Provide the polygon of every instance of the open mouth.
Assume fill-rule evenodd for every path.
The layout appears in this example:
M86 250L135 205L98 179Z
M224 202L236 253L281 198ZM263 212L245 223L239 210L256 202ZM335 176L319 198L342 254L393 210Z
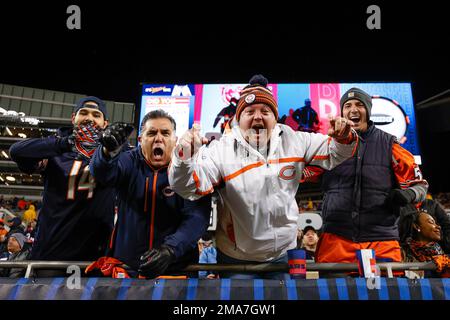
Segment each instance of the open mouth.
M260 134L261 131L265 129L263 125L261 124L255 124L257 125L253 125L251 128L255 131L256 134Z
M83 121L82 124L82 125L95 127L97 125L91 120L85 120L87 121Z
M358 125L360 121L361 120L359 116L352 116L348 118L356 125Z
M155 160L162 160L164 155L164 151L163 149L159 147L155 147L153 150L153 156Z

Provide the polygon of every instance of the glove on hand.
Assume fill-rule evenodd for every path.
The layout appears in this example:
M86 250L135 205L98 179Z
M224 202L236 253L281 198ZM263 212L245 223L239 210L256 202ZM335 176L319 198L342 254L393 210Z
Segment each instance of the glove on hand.
M120 123L115 123L105 129L102 133L100 139L100 143L105 147L107 151L112 152L117 151L125 143L132 132L133 132L134 128L133 126L128 124L119 122Z
M404 190L400 189L393 189L390 193L389 197L391 202L392 203L396 205L403 206L413 202L415 199L415 194L413 190L408 189Z
M162 245L161 247L156 249L152 249L148 251L141 256L139 270L138 269L139 274L148 278L154 278L164 273L172 262L175 260L175 256L174 251L171 247L166 245Z
M99 144L100 132L98 128L94 126L93 122L89 121L90 122L83 123L79 125L74 128L72 133L67 139L68 145L73 145L76 151L80 154L89 159L92 156Z

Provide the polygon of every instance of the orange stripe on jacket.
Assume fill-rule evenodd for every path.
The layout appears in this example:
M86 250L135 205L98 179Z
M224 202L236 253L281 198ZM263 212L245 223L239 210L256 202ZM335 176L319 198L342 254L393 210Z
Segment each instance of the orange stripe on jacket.
M206 195L212 193L214 190L214 186L217 186L220 182L216 184L213 184L213 187L205 191L201 191L200 188L201 185L197 174L196 171L193 171L193 178L196 186L196 190L195 194L200 195Z
M325 160L329 159L330 156L328 155L317 155L315 156L314 156L312 160Z
M354 148L353 148L351 157L353 157L355 154L358 148L359 144L359 136L360 135L356 134L356 142Z
M234 178L247 171L260 166L264 165L265 164L261 161L244 167L237 171L227 176L225 176L223 180L226 182Z
M228 181L242 174L247 171L261 166L265 163L261 161L254 163L244 167L237 171L229 175L224 177L224 182ZM267 162L270 164L296 162L305 162L304 158L298 157L292 157L288 158L272 159Z
M288 158L283 158L270 160L267 162L271 164L280 163L299 162L305 162L304 158L300 157L292 157Z
M116 224L113 229L113 231L110 237L109 248L110 249L114 248L113 247L115 234L116 232Z

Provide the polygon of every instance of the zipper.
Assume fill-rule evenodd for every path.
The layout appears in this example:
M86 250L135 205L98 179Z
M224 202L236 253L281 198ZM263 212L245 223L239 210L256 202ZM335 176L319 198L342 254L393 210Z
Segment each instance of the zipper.
M148 195L147 197L149 184L149 179L150 178L146 177L145 189L144 198L144 212L147 212L148 202Z
M152 197L151 216L150 235L150 244L149 248L150 250L153 249L154 228L155 209L156 205L156 186L158 171L154 171L153 183L152 190Z

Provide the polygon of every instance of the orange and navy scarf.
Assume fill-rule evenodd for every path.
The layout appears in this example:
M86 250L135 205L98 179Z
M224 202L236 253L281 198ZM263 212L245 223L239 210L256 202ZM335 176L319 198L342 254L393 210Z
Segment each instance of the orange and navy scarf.
M410 253L420 262L433 261L436 265L436 272L442 277L446 278L450 277L450 257L444 253L441 247L437 242L433 242L425 243L413 240L410 237L407 241L409 248Z
M439 255L444 254L444 253L440 245L436 242L431 242L425 243L418 241L414 240L410 237L407 241L407 243L412 254L418 261L423 262L432 260L432 256Z

